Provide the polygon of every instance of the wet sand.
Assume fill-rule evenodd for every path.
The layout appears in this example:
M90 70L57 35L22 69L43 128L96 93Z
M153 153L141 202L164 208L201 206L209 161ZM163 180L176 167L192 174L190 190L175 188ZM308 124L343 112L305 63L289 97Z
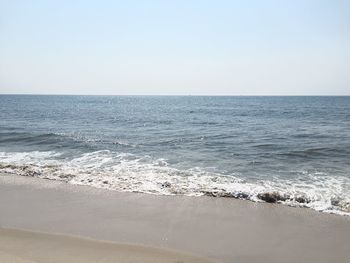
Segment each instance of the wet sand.
M85 241L87 242L97 242L102 250L106 241L121 244L152 247L158 252L162 249L179 251L223 262L319 262L350 262L350 217L324 214L309 209L295 208L273 204L259 203L223 198L172 196L161 196L131 193L122 193L66 184L55 181L12 176L0 176L0 227L76 236L103 241ZM4 258L10 255L6 242L0 241L0 256ZM27 247L28 243L19 234L18 242L24 242L22 247ZM79 247L84 241L75 238L73 243ZM19 253L12 254L22 259ZM71 253L75 253L76 249L70 249ZM59 243L55 248L62 249ZM1 240L3 240L3 232L1 232ZM32 262L30 261L13 261L17 262Z
M25 231L21 230L5 229L0 229L0 262L27 263L45 263L49 262L56 263L64 262L85 263L94 263L99 262L110 263L114 262L125 263L173 263L177 262L190 263L212 263L214 262L202 258L173 251L163 250L154 248L97 241L69 236L63 235L57 235Z

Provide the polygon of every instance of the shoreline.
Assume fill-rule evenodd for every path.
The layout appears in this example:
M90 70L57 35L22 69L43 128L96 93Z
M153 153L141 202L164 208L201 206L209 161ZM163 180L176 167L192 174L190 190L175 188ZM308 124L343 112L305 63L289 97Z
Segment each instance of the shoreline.
M329 214L333 214L350 217L350 211L349 202L335 198L328 200L314 200L306 195L299 194L295 196L287 192L271 189L265 189L266 191L247 193L244 189L229 191L219 187L215 187L210 190L202 190L191 192L184 192L173 189L173 185L178 185L170 180L160 180L156 183L157 187L162 187L155 190L140 189L125 184L125 178L122 178L118 181L112 183L115 187L111 187L109 179L103 178L97 178L97 180L89 179L85 178L80 180L70 180L69 174L62 177L57 175L51 176L52 170L44 176L39 172L35 170L29 169L27 165L20 166L6 165L2 166L11 170L9 171L0 171L0 175L30 178L36 178L42 180L58 181L66 184L86 187L97 188L106 191L114 191L124 193L129 193L150 194L160 196L175 196L200 197L204 196L209 197L235 199L256 202L263 202L276 204L285 206L311 209L318 212ZM155 178L148 182L148 179L143 178L139 181L145 181L152 184ZM136 185L140 185L142 182L134 183ZM10 171L16 167L16 171ZM190 182L196 184L193 180ZM50 165L48 169L52 168ZM225 182L229 184L231 182Z
M347 245L350 241L350 221L348 217L317 212L309 209L291 207L274 204L249 202L242 200L227 198L175 196L163 196L134 193L124 193L83 186L70 185L62 182L0 174L0 227L53 234L67 235L122 244L131 244L188 253L223 262L281 262L281 257L283 262L346 262L350 256Z

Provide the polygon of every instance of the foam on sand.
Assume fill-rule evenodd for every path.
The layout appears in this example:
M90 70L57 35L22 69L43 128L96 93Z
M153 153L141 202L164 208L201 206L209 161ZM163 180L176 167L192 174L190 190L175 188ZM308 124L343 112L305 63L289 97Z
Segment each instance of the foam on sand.
M47 179L63 181L72 184L93 186L94 187L125 192L137 192L161 195L174 195L228 197L260 202L264 201L269 202L286 204L292 206L306 207L323 212L350 215L350 179L345 177L337 177L317 172L309 172L305 171L301 179L288 180L284 179L273 180L247 181L235 175L225 175L218 172L213 172L197 167L189 169L180 169L172 167L163 159L153 159L148 156L139 156L128 153L119 153L106 150L82 154L71 159L61 158L58 152L34 152L0 153L0 172L25 176L30 176Z

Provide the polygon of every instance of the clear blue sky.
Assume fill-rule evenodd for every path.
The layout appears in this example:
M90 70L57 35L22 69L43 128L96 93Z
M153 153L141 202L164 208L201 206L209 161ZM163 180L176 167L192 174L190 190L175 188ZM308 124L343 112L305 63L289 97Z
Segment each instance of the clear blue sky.
M69 94L114 94L213 95L350 95L350 1L324 0L226 1L185 0L169 1L88 1L62 0L58 1L0 0L0 93Z

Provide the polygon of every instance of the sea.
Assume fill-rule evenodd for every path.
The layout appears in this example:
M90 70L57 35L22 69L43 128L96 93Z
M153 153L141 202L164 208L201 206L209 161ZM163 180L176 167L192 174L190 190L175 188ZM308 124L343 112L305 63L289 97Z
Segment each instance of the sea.
M217 198L231 198L308 208L323 212L350 215L350 97L305 96L301 97L207 96L92 96L0 95L0 174L15 175L62 181L70 184L85 185L110 190L165 195L210 196Z

